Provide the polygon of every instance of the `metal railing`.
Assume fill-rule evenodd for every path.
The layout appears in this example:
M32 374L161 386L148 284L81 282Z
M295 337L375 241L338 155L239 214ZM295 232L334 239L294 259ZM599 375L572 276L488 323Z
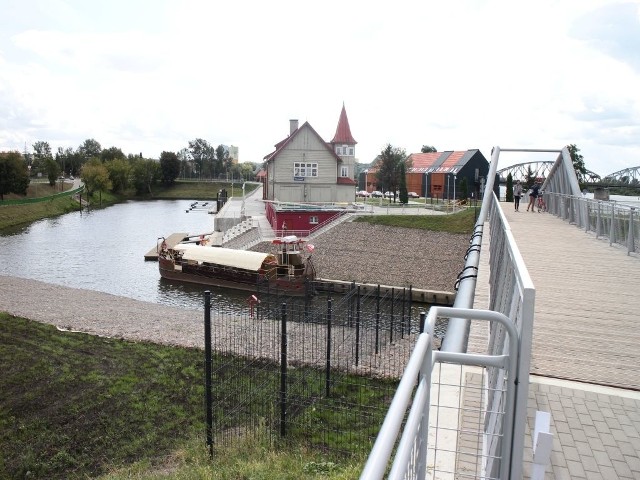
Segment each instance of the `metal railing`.
M522 473L535 293L535 289L498 201L492 191L500 149L494 146L489 174L482 206L465 258L466 262L458 281L458 291L453 309L432 308L428 314L449 316L449 326L440 352L431 353L431 343L428 332L420 339L383 425L361 478L380 478L384 475L403 422L406 426L399 443L389 478L425 478L427 470L433 478L521 478ZM489 271L490 311L472 310L483 241L489 245L491 263ZM472 319L493 321L485 356L466 353ZM429 401L434 392L442 393L443 387L457 390L458 394L449 392L442 397L458 399L457 404L444 407ZM454 411L454 419L441 438L438 434L440 422L447 416L441 414L448 409ZM447 365L438 381L433 383L427 374L435 364ZM482 235L489 218L490 241ZM468 392L476 392L477 399L467 401ZM476 430L463 425L464 421L477 425ZM410 401L413 405L408 417L404 415ZM475 365L480 370L470 371L464 366ZM495 366L494 362L508 364L509 368ZM457 380L450 368L459 368ZM416 377L419 382L412 399ZM429 448L427 437L433 444Z
M578 196L550 192L544 194L548 212L586 231L595 233L596 237L608 240L610 245L616 244L626 248L628 254L638 252L640 237L640 223L636 207L626 205L613 201L595 200Z
M485 310L459 309L443 307L432 307L428 314L424 333L419 338L363 472L361 479L379 479L385 476L391 455L407 411L406 423L387 479L426 478L427 471L435 478L454 478L457 470L464 466L465 473L482 478L508 478L517 380L518 334L511 320L502 314ZM505 353L482 355L478 354L432 351L434 325L439 317L455 317L491 322L493 326L500 325L509 338L505 343ZM481 367L479 372L460 370L457 383L452 377L449 364ZM470 448L465 449L462 456L459 446L470 433L474 439ZM433 369L436 365L440 368L434 385ZM465 399L466 389L471 395ZM441 441L446 445L437 447ZM442 368L450 370L445 373Z

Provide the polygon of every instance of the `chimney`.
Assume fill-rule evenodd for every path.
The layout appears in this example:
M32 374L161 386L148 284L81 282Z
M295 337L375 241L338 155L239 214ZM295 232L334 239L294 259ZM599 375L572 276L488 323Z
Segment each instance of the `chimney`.
M296 119L291 119L289 120L290 124L290 135L292 135L298 128L298 120Z

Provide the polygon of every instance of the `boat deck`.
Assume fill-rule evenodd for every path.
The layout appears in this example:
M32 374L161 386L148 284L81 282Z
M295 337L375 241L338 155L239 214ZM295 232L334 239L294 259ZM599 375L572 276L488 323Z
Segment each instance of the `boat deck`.
M187 233L173 233L164 240L167 244L168 248L172 248L190 234ZM145 261L158 261L158 247L161 241L157 241L159 242L147 252L144 256Z

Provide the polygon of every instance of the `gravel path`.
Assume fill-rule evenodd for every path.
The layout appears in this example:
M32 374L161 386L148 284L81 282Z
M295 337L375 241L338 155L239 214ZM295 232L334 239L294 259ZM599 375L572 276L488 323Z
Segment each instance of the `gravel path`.
M161 344L203 348L203 316L201 312L145 302L94 291L70 288L32 280L0 275L0 310L14 315L57 326L62 329L137 341L149 341ZM468 236L378 226L361 223L348 223L339 226L315 240L314 263L321 277L334 279L402 286L412 285L417 288L452 291L456 277L462 266L464 253L468 245ZM260 344L246 351L262 351L265 356L272 357L274 338L260 338ZM229 319L214 319L213 329L221 340L230 323ZM403 361L397 367L403 369Z

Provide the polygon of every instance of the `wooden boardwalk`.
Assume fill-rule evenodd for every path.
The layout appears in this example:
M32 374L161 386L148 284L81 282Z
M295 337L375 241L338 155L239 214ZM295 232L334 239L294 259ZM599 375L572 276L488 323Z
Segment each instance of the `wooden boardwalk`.
M511 204L501 203L505 214L536 289L534 325L531 365L531 374L636 390L640 390L640 266L638 254L627 255L626 249L618 246L609 246L608 240L601 239L548 213L528 213L525 206L515 213ZM488 280L478 281L478 298L487 298ZM483 246L482 263L488 262L488 248Z

